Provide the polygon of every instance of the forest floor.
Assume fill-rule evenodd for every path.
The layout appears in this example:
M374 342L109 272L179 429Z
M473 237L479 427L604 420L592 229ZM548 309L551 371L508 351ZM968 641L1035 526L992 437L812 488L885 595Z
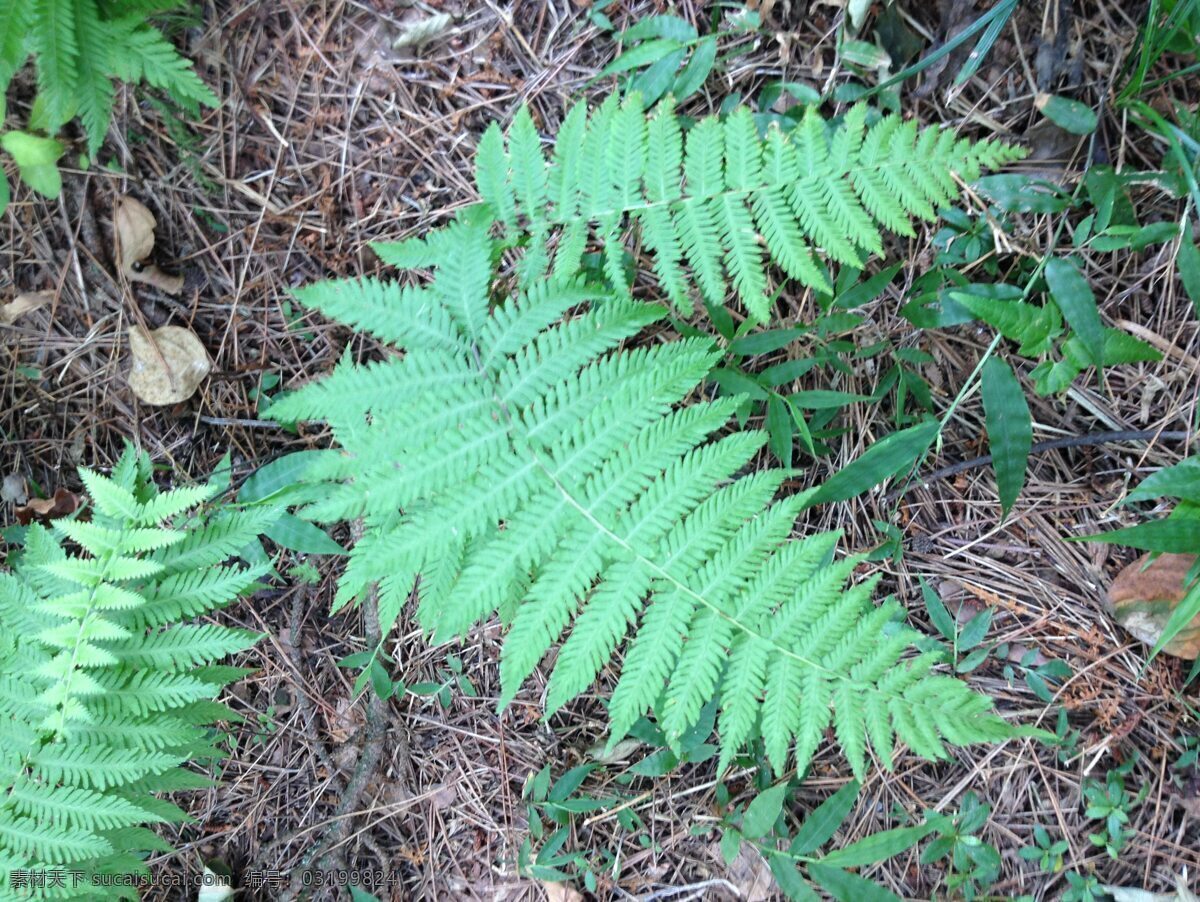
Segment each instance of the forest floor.
M344 352L368 357L378 349L289 301L289 289L324 277L381 272L368 243L406 238L476 199L472 160L482 130L527 103L549 133L575 98L611 92L614 80L590 81L616 53L615 39L588 23L587 4L571 0L398 3L375 0L205 1L198 25L178 37L224 104L187 123L126 91L99 166L68 173L60 201L20 197L0 223L0 288L55 291L55 302L0 331L0 466L47 490L79 488L76 466L108 467L131 440L182 481L203 478L231 451L235 484L263 463L296 449L324 447L328 434L313 425L292 433L260 418L261 400L331 369ZM1200 772L1172 768L1196 730L1181 660L1161 656L1143 670L1147 650L1112 622L1101 603L1108 582L1133 555L1110 546L1064 541L1134 520L1114 504L1132 481L1189 453L1185 443L1143 440L1038 453L1015 513L1001 523L991 468L978 467L911 490L897 503L881 489L810 514L803 530L842 529L846 551L866 552L882 541L874 520L902 528L902 554L873 564L919 628L930 630L918 577L962 620L987 607L994 611L989 641L1070 667L1048 704L993 656L968 676L1009 718L1053 730L1060 706L1081 737L1072 755L1030 739L956 750L940 765L902 756L893 771L873 769L837 841L846 843L929 810L955 812L969 790L993 808L980 837L1002 852L996 895L1056 898L1067 888L1062 874L1043 875L1016 854L1040 824L1069 842L1065 866L1110 883L1166 891L1184 868L1200 873ZM221 615L267 637L238 663L255 671L232 692L231 704L244 714L218 787L186 799L195 822L178 829L175 854L154 861L160 873L192 871L215 859L229 868L245 899L291 898L274 875L293 875L321 839L339 867L381 872L394 881L380 899L576 899L569 891L519 875L515 861L529 828L522 786L548 763L556 775L594 759L588 750L604 736L601 705L586 696L543 723L538 678L504 714L496 713L498 628L494 622L464 642L432 648L406 613L389 644L394 680L450 685L443 697L411 694L370 705L352 692L355 673L336 664L365 645L359 613L327 614L339 564L323 559L313 585L289 579ZM1070 89L1090 103L1108 89L1141 20L1119 2L1024 4L973 79L952 85L960 61L901 90L904 114L1028 144L1034 153L1021 167L1072 184L1082 165L1085 140L1045 134L1032 105L1037 89ZM1188 430L1196 415L1200 368L1200 329L1175 277L1169 244L1143 252L1088 256L1086 273L1110 323L1131 322L1164 353L1162 361L1117 367L1034 404L1035 440L1113 430ZM725 866L710 827L718 817L715 759L619 787L620 762L596 769L578 791L593 798L623 792L645 827L627 832L613 811L576 817L567 844L598 864L599 898L773 898L768 870L751 855ZM700 115L779 78L824 89L846 78L833 38L840 4L776 1L761 33L730 39L735 49L685 111ZM936 361L921 368L944 411L989 340L970 325L919 333L898 314L907 285L930 264L932 228L889 249L905 267L846 340L863 347L885 340L927 351ZM138 320L191 326L214 359L213 373L191 401L165 408L143 406L127 388L127 331ZM158 256L187 279L178 298L141 286L128 298L111 274L111 204L121 194L137 196L158 218ZM1131 813L1130 839L1117 861L1089 842L1081 786L1133 757L1128 786L1149 793ZM850 406L833 456L806 467L801 484L816 484L894 428L885 404ZM922 867L916 850L863 871L905 899L944 897L945 862ZM1102 116L1096 158L1153 170L1163 151L1117 116ZM956 414L926 471L986 453L978 397ZM793 805L800 816L849 778L843 759L830 747L820 752ZM901 3L929 43L944 39L959 5ZM393 50L396 34L439 10L453 15L452 28L417 49ZM1052 236L1047 216L1022 216L1014 238L1027 253L1046 253ZM868 361L830 387L869 395L879 376ZM794 288L781 297L787 323L812 319L813 298ZM338 807L359 759L379 756L349 811ZM616 2L605 10L620 27L667 4ZM1138 213L1178 218L1178 201L1145 192ZM698 2L682 0L674 11L701 24L711 17ZM734 798L749 788L746 772L725 780Z

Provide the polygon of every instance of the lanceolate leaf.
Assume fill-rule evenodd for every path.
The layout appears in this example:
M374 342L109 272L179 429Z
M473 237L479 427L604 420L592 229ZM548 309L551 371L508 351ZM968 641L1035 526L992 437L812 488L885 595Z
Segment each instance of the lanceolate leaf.
M1055 257L1046 263L1045 278L1053 299L1083 344L1093 365L1100 367L1104 365L1105 349L1105 331L1094 296L1086 280L1074 263L1062 258Z
M1021 386L1008 364L992 356L985 362L982 374L982 393L990 448L1003 512L1007 514L1015 502L1024 483L1028 458L1032 444L1032 424L1030 411Z
M888 478L911 469L932 444L938 433L939 424L935 419L887 435L868 447L866 451L828 479L807 501L806 506L845 500L864 492Z

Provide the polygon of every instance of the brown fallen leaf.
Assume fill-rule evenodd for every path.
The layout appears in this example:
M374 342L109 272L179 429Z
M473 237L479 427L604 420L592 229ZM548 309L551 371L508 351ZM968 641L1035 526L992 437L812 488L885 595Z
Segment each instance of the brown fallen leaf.
M80 507L82 503L81 497L63 488L58 488L51 499L31 499L27 504L15 508L14 513L19 525L26 526L35 521L46 525L52 520L68 516Z
M155 245L156 219L147 207L131 196L121 196L115 201L113 214L115 247L113 255L125 276L131 281L150 284L169 294L178 294L184 286L184 278L166 273L149 260Z
M1113 581L1106 598L1106 607L1117 623L1139 640L1149 645L1156 644L1171 614L1187 594L1186 576L1197 561L1197 556L1188 554L1163 554L1147 567L1148 554L1123 569ZM1200 615L1198 615L1164 647L1165 653L1187 659L1200 658Z
M130 386L139 399L150 405L168 405L188 399L211 370L211 361L203 345L194 333L183 327L169 325L148 333L136 326L129 331L130 348L133 360L128 377Z
M582 902L583 896L576 890L565 884L547 881L540 881L548 902Z
M33 311L53 301L54 291L38 291L18 294L12 301L0 306L0 323L11 326L20 316Z

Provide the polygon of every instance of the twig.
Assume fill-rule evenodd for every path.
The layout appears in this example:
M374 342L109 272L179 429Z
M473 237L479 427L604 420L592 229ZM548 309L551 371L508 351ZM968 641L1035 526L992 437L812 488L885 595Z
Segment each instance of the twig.
M1042 441L1032 445L1030 455L1039 454L1053 450L1134 441L1143 441L1159 439L1171 441L1186 441L1194 436L1190 431L1122 430L1099 432ZM937 481L951 477L968 470L988 465L993 461L991 454L959 462L940 468L918 483L911 483L885 496L885 502L890 503L915 488L927 486Z
M305 886L305 873L311 868L321 871L332 870L337 854L336 849L349 838L353 821L350 815L357 809L362 795L375 772L382 752L383 740L387 732L387 703L373 690L368 695L358 763L344 790L341 800L330 819L331 823L303 858L291 878L288 898L308 899L309 888ZM378 646L382 640L378 611L378 589L372 589L367 595L362 606L366 639L369 647Z

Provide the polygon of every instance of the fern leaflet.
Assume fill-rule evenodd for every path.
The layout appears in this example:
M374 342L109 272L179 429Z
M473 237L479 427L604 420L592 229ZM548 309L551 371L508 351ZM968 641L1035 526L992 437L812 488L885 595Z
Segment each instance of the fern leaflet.
M613 96L589 116L582 101L569 112L548 163L541 149L528 110L519 110L506 141L495 123L481 141L476 178L480 194L510 235L527 247L521 273L526 286L552 268L556 275L576 273L587 237L592 232L603 246L606 276L617 287L625 286L623 229L636 224L666 296L677 308L693 306L683 266L687 264L705 302L721 305L730 284L749 312L760 321L768 319L767 261L806 285L829 292L828 278L817 262L816 251L861 270L868 255L882 253L882 228L904 236L913 235L912 219L933 220L937 208L957 195L956 176L967 181L1025 155L1022 149L994 140L972 142L940 127L921 128L892 114L869 124L866 104L852 107L835 127L811 108L791 134L772 126L761 140L749 110L743 106L724 119L702 118L684 134L672 106L663 102L647 118L636 95L619 104ZM553 259L547 252L545 238L553 227L559 237Z

